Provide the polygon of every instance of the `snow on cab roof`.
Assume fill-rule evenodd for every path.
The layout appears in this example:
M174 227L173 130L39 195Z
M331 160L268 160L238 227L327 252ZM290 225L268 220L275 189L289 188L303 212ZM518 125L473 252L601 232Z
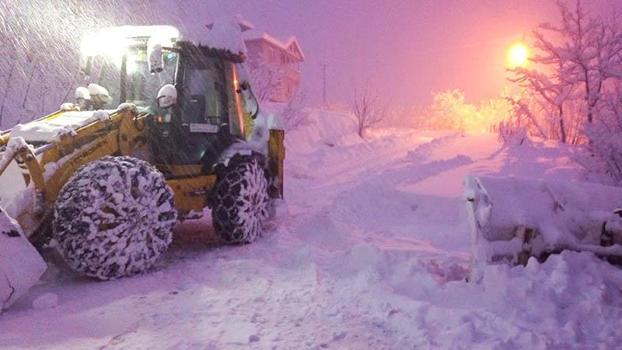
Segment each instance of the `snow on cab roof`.
M246 55L247 51L246 46L242 37L242 32L253 27L251 24L240 23L240 18L235 17L231 18L225 18L220 18L205 26L207 33L203 33L196 38L190 38L197 44L202 44L214 48L229 51L234 54L241 54Z
M125 46L125 40L135 38L149 38L154 37L164 40L179 41L183 40L188 41L196 45L204 45L219 50L229 51L234 54L246 54L246 48L243 40L241 36L242 31L253 27L250 23L242 24L238 24L239 18L222 18L205 27L203 31L184 32L183 35L178 28L170 25L125 26L105 27L84 36L81 45L81 51L84 55L89 56L100 54L103 47L109 48L112 47L119 49Z
M151 36L165 37L174 39L178 39L182 36L180 32L176 27L169 25L150 25L140 26L124 25L122 26L104 27L94 32L93 35L109 35L128 38L153 37Z
M159 38L165 41L169 40L174 41L180 40L181 36L180 32L176 27L168 25L138 26L127 26L107 27L101 28L93 32L85 34L81 41L80 52L85 56L93 56L107 54L123 49L128 45L128 41L133 38L149 38L154 37Z

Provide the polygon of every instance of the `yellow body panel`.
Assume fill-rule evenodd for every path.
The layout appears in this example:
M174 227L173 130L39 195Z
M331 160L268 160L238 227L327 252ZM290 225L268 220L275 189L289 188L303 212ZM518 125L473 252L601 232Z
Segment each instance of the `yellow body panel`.
M33 186L36 195L35 201L25 208L16 218L28 237L50 217L57 197L64 185L79 168L105 156L132 156L153 163L148 142L146 115L137 113L135 109L129 108L111 114L109 120L99 120L78 129L74 135L68 134L53 142L37 149L25 148L19 151L15 159L26 172L25 177L26 185ZM207 205L209 195L216 181L216 176L202 173L202 164L190 165L163 165L153 164L165 174L167 182L174 192L175 205L181 217L193 211L202 211ZM269 143L269 172L278 178L270 194L273 197L282 197L283 189L284 131L271 129ZM0 139L0 146L5 145L9 140L8 134L3 134ZM59 117L63 112L56 112L42 119ZM1 177L5 169L0 169Z
M173 189L175 205L179 213L183 215L194 211L201 212L207 205L208 196L216 181L216 175L204 175L202 176L167 180L168 185Z
M280 130L270 129L269 147L268 150L269 155L270 169L275 176L277 181L276 186L278 193L269 193L273 197L283 197L284 189L284 161L285 157L284 134L284 130Z

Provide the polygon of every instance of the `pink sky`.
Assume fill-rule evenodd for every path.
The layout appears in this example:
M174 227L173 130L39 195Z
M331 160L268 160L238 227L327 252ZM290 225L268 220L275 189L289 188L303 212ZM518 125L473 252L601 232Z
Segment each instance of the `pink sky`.
M387 100L406 105L426 105L431 101L432 93L452 88L464 90L468 101L497 96L505 83L504 61L507 48L514 42L526 37L539 22L557 20L556 6L554 0L373 0L292 0L288 1L268 0L209 0L203 5L209 13L216 15L240 13L258 27L284 39L291 34L298 36L308 59L303 66L305 91L311 102L319 101L321 94L321 63L328 63L328 95L332 100L347 102L351 97L353 88L368 84L376 88ZM583 2L594 11L601 12L605 9L622 8L621 0L591 0Z

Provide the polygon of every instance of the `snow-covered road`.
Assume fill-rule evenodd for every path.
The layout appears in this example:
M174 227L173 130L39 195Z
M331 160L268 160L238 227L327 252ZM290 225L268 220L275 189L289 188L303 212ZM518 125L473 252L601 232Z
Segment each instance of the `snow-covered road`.
M308 126L287 135L286 198L263 238L250 246L221 246L215 241L209 218L178 225L174 245L152 273L111 282L97 282L77 276L66 269L53 252L49 254L50 268L39 285L0 317L0 348L151 349L302 349L523 348L614 347L622 341L622 272L587 254L567 253L550 258L544 265L532 261L526 268L490 267L481 285L465 283L469 256L469 235L461 199L463 176L471 172L532 177L574 178L579 174L564 150L552 145L526 145L516 149L501 148L494 135L465 135L438 131L376 130L367 142L356 138L351 121L341 114L331 115L329 127L322 124L327 112L314 112Z

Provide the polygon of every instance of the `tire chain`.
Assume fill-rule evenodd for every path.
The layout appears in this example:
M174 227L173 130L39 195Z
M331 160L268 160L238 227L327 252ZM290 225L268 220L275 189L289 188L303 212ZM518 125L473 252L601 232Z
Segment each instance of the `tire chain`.
M247 156L237 155L230 160L228 167L220 166L216 169L218 178L210 199L214 228L218 236L223 240L229 243L251 243L261 236L263 222L268 216L268 205L269 199L267 191L267 180L263 168L263 157L256 155Z
M149 269L168 247L172 240L172 230L177 218L173 200L173 192L166 183L163 175L147 162L129 157L105 157L84 166L78 170L61 190L56 203L53 224L54 237L58 242L58 249L65 260L73 269L86 275L104 280L134 275Z

